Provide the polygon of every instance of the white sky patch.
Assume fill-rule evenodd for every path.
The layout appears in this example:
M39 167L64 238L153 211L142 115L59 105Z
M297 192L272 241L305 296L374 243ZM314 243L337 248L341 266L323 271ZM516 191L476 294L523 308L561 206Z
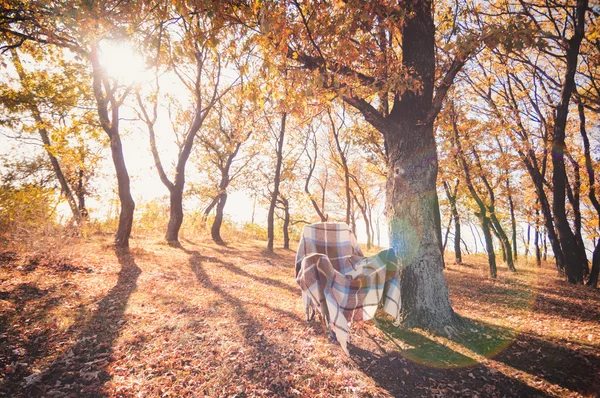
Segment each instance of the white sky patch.
M131 45L123 42L103 40L100 44L100 62L105 69L108 75L116 79L121 83L125 84L129 84L141 81L148 77L146 73L147 69L144 59Z

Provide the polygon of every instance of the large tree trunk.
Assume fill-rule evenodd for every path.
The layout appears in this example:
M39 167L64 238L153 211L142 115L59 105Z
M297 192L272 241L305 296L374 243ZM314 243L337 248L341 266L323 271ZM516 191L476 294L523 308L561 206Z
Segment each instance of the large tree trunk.
M413 13L406 19L402 39L403 61L406 66L414 69L421 77L423 85L418 94L411 91L405 92L392 111L386 135L386 143L388 150L388 172L386 188L386 212L388 220L390 243L404 267L400 278L402 306L402 320L405 325L440 330L456 321L456 316L450 304L448 289L443 273L443 261L440 214L436 186L438 163L433 123L422 123L432 107L433 87L435 65L434 42L434 27L430 2L421 2L414 5Z
M567 279L570 283L583 283L583 268L577 252L576 240L568 222L565 209L566 175L564 159L565 145L565 131L571 95L575 85L575 76L580 45L584 35L585 14L587 10L588 0L578 0L575 12L574 29L574 34L568 41L566 56L566 71L560 95L560 100L555 110L554 127L552 142L552 155L553 173L552 177L553 187L553 212L565 260L565 267Z
M211 236L214 241L219 244L223 243L220 233L220 229L222 224L224 213L224 209L227 199L227 194L228 193L224 192L219 195L219 200L216 209L215 219L211 228Z
M436 192L437 161L432 126L403 126L398 135L407 134L412 140L398 140L391 139L388 147L390 151L388 177L386 189L386 211L391 245L405 267L401 275L402 313L404 323L408 326L429 327L436 329L453 322L454 313L450 305L447 286L443 274L443 258L441 248L441 230L438 200ZM416 153L425 155L425 159L414 159ZM405 145L398 145L403 141Z
M268 241L267 248L268 252L273 252L274 246L274 221L275 209L279 195L279 189L283 156L283 148L285 133L287 114L285 111L282 116L279 136L277 142L276 165L275 174L273 178L274 183L267 220L268 224Z

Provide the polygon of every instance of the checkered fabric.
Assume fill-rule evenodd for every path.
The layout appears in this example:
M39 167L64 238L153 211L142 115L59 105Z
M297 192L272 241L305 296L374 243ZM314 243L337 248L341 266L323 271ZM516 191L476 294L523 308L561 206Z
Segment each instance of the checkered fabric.
M385 311L397 319L400 311L400 290L398 280L399 265L392 249L385 250L373 257L365 258L362 253L348 225L344 223L326 223L308 224L304 228L296 256L296 279L302 290L302 296L308 313L310 306L324 315L330 329L335 335L345 353L349 355L347 347L349 326L351 322L372 319L381 302Z

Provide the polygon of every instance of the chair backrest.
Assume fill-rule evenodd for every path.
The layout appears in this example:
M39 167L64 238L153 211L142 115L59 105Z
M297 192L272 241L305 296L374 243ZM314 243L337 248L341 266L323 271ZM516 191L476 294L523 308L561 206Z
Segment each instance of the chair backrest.
M322 254L328 257L334 268L343 274L348 270L353 268L354 263L357 261L356 257L364 257L357 243L356 239L349 226L345 223L324 222L307 225L304 227L296 258L297 270L299 264L304 257L315 253Z

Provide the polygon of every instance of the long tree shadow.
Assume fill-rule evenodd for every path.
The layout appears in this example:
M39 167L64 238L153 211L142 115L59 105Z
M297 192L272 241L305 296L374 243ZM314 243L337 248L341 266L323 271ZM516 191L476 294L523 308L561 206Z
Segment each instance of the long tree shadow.
M33 374L23 380L22 389L18 395L27 396L79 396L98 397L103 396L103 385L112 377L105 371L111 360L111 355L115 339L119 336L122 326L125 322L124 313L131 294L135 291L141 270L137 265L127 249L116 249L116 255L121 268L118 275L117 283L99 303L97 309L89 320L81 327L74 327L81 330L77 343L52 362L50 366L38 374Z
M543 340L539 336L529 333L521 332L475 320L467 319L474 329L453 340L480 355L493 358L497 361L559 386L585 395L596 394L600 389L599 371L600 367L600 355L572 349L565 345L550 341Z
M377 327L383 333L383 338L364 332L353 338L357 342L351 346L350 353L361 370L394 396L471 396L475 394L482 396L549 396L546 392L533 387L521 381L491 369L478 362L477 355L492 357L502 349L510 345L511 331L491 329L484 331L478 330L472 333L475 339L461 337L458 342L469 350L459 352L447 345L438 342L420 333L396 327L392 323L390 319L375 319Z
M300 295L300 289L296 289L285 283L280 281L265 277L258 276L251 274L230 262L226 262L218 258L210 256L203 256L198 253L194 251L192 252L185 250L186 253L194 255L197 260L204 261L208 261L219 264L227 270L231 272L247 278L252 279L260 283L282 289L287 290L287 291L296 295Z
M273 392L278 396L292 396L291 390L293 386L287 382L283 382L291 373L282 353L283 348L268 341L263 333L264 327L255 317L259 315L252 315L246 308L246 303L220 286L212 282L203 265L205 261L216 262L227 267L228 263L223 262L215 258L202 256L196 251L184 251L190 255L189 260L191 269L202 286L218 294L234 311L235 321L240 328L246 345L254 348L254 360L259 363L274 364L277 368L276 372L269 372L268 369L262 370L252 370L247 372L246 376ZM250 278L255 276L242 272L241 274ZM273 283L262 282L269 284Z
M51 346L50 342L53 335L53 330L49 328L35 328L34 331L29 330L27 334L19 327L29 323L31 319L46 319L49 313L61 304L63 297L56 296L56 289L39 289L34 283L22 283L8 291L0 291L0 299L9 302L14 306L12 312L6 311L0 314L0 375L2 382L0 386L0 391L16 392L21 388L20 384L24 377L28 376L31 372L28 362L25 358L44 358L48 353Z
M527 333L521 333L509 348L498 355L495 359L512 367L546 380L553 383L586 396L597 396L600 390L600 356L581 350L575 350L564 345L542 340L537 336Z

